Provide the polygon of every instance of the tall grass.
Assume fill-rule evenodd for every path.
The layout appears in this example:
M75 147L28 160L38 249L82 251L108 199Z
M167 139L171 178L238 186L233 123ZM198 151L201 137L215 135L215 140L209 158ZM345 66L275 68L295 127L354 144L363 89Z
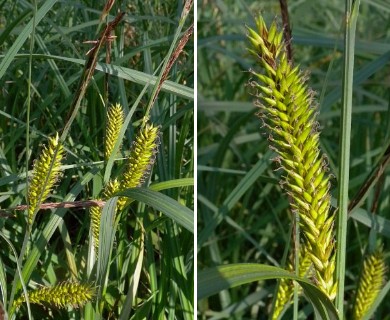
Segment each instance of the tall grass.
M191 36L192 2L142 2L88 1L65 3L52 1L26 2L1 2L0 18L2 31L0 37L1 58L0 65L1 100L0 121L0 201L2 210L0 223L2 250L0 257L0 277L1 301L10 319L47 319L55 317L65 319L138 319L193 318L193 92L193 45ZM109 180L121 177L126 167L131 147L137 133L147 123L153 123L159 130L158 144L141 185L136 188L123 189L102 201L88 201L99 199ZM54 136L60 132L60 141L64 148L60 169L63 175L57 178L48 199L40 197L31 222L28 226L26 205L33 195L28 196L34 160L38 159L49 138ZM117 103L124 107L124 123L108 157L105 153L105 137L108 107ZM89 207L102 206L100 225L99 246L94 246ZM125 209L116 211L118 199L128 199ZM103 33L116 16L118 24L112 26L111 35ZM67 300L68 295L76 294L80 300ZM49 171L56 167L49 163ZM45 187L45 178L41 182Z
M272 160L276 156L268 147L268 132L253 115L256 111L246 92L246 84L250 76L245 70L254 69L259 73L265 72L246 53L245 24L256 29L253 18L261 10L269 27L275 16L281 16L279 3L274 1L252 2L247 1L200 7L198 22L199 48L198 155L198 262L200 270L198 274L198 317L204 319L265 319L272 316L273 299L279 286L275 279L297 279L295 273L286 273L278 267L294 271L294 259L291 270L289 257L294 253L294 218L289 207L289 198L278 183L281 176ZM307 299L299 298L299 312L293 314L293 307L286 310L282 319L300 318L305 319L312 316L347 319L352 318L356 309L355 294L358 290L360 274L364 276L363 265L373 265L379 261L370 264L371 256L382 243L387 253L388 236L388 177L382 167L388 163L389 103L385 66L389 57L388 35L380 25L389 22L389 6L383 3L361 1L357 22L356 42L352 41L355 54L355 63L353 67L353 89L348 99L353 99L351 112L350 159L350 165L339 173L340 137L342 130L347 129L348 122L341 122L341 98L349 86L340 86L345 64L343 58L343 32L345 25L345 14L337 1L318 3L303 1L288 2L292 31L293 60L307 73L308 85L318 92L316 99L319 103L320 147L328 156L328 164L334 177L331 181L332 206L336 208L341 176L345 177L350 202L348 212L344 212L348 232L342 253L347 263L338 263L345 273L345 286L341 286L335 306L318 291L318 283L310 272L305 280L298 278ZM375 312L377 318L385 318L390 307L385 298L390 285L382 280L376 301L363 317L368 318ZM379 273L372 275L377 280L384 276ZM352 69L346 69L346 77L352 75ZM344 311L339 305L344 302Z

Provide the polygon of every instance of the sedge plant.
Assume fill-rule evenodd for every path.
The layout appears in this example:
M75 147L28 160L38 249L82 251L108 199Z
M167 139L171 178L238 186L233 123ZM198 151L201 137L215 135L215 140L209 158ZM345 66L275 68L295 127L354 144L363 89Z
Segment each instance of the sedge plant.
M83 0L76 6L53 6L57 1L49 1L26 7L6 3L1 7L15 20L2 35L2 43L5 53L0 63L0 79L5 86L12 82L15 86L8 89L0 119L1 186L8 195L1 198L3 215L8 218L1 221L1 235L10 250L3 250L0 259L1 314L10 319L43 319L54 315L66 319L132 318L169 317L193 319L193 187L193 137L191 129L193 125L192 48L186 45L192 34L182 30L191 30L192 0L181 4L167 2L164 7L140 3L131 7L131 18L126 4L109 0L95 2L93 8ZM30 77L20 71L29 70L23 45L28 37L37 41L30 48ZM31 102L31 108L18 109L22 100ZM153 101L149 110L142 107L149 101ZM47 31L54 26L59 33L55 34ZM65 16L70 24L62 29ZM29 94L25 87L27 83L34 94ZM145 23L143 15L150 17Z

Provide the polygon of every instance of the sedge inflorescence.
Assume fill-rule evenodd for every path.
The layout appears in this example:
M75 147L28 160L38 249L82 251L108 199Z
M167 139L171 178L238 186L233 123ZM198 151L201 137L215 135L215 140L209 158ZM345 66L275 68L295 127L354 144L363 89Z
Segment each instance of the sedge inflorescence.
M353 310L353 319L362 319L371 307L378 295L382 287L385 280L385 274L387 269L385 263L383 252L380 248L374 252L366 256L363 263L363 268L362 273L360 277L359 285L357 290L355 302Z
M61 169L61 162L63 158L64 150L57 133L56 137L49 138L48 146L44 147L39 158L35 161L31 181L30 179L27 200L28 198L28 226L32 224L35 213L39 210L39 205L45 201L58 179Z
M43 287L33 291L28 292L28 296L29 302L42 305L50 305L54 306L58 308L64 308L70 306L76 308L80 307L84 305L88 302L92 301L95 294L95 289L92 285L88 284L83 284L76 282L64 282L52 287ZM14 307L19 307L22 303L26 301L24 294L14 301Z
M126 167L120 179L113 179L108 182L103 192L102 196L105 200L113 197L115 193L122 191L126 189L133 188L141 186L145 179L149 174L152 167L155 161L155 157L159 141L159 127L152 124L147 124L141 127L132 144ZM91 219L91 225L96 252L98 250L99 244L100 223L102 211L102 208L98 207L94 207L90 209ZM116 210L121 211L125 206L128 200L126 197L119 197L117 203Z
M320 153L318 125L315 118L317 108L313 99L314 93L307 87L304 77L297 67L293 67L288 60L283 36L283 32L279 31L275 20L268 29L261 15L256 20L256 30L248 28L248 39L251 45L249 49L250 54L256 58L256 62L263 68L263 73L251 72L254 79L249 83L255 91L256 103L260 110L258 114L268 129L271 147L278 153L276 160L284 172L281 184L289 196L290 204L293 212L299 215L300 223L306 249L315 270L315 278L319 287L331 300L335 298L337 286L334 276L335 262L335 244L333 232L334 218L331 208L330 184L326 158Z
M124 113L121 105L118 103L113 105L108 109L107 116L107 124L105 136L105 152L104 157L106 161L107 161L112 153L119 136L124 120Z

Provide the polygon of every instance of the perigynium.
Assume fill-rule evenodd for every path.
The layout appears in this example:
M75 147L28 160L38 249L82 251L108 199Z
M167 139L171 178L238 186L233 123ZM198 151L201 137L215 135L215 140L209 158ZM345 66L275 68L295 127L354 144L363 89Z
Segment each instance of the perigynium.
M378 295L385 281L385 277L386 267L382 250L379 249L374 252L366 256L363 263L363 269L361 274L354 305L353 312L353 319L362 319L370 308L374 302Z
M103 199L106 200L114 196L115 193L127 189L141 186L145 179L149 174L152 167L155 161L155 157L159 141L159 127L152 124L147 124L141 127L132 144L129 157L126 161L127 163L125 170L119 179L113 179L108 182L102 194ZM102 211L102 208L98 207L92 207L90 211L91 217L91 224L96 252L98 249L99 243L100 223ZM128 200L126 197L119 197L117 203L116 210L121 211L125 206Z
M293 67L288 60L282 32L278 30L275 20L268 29L262 17L257 17L256 22L256 31L248 27L249 53L255 57L257 64L263 68L263 72L250 71L254 79L250 83L256 97L256 104L260 110L258 114L268 131L271 146L278 154L276 161L285 173L280 184L288 194L291 208L294 213L299 215L300 224L307 252L315 268L315 281L319 287L331 300L335 299L337 284L334 278L335 262L335 244L333 232L334 220L334 215L331 211L331 197L329 192L330 186L326 157L320 153L318 124L315 118L317 110L313 92L306 86L304 75L300 72L298 67Z
M75 282L64 282L52 287L43 287L34 291L28 292L28 298L30 303L45 305L52 305L58 308L64 308L70 306L75 308L80 307L84 305L88 302L92 301L95 294L95 289L92 285L88 284L83 284ZM25 296L23 295L14 301L14 306L19 307L25 300Z
M30 179L27 198L28 200L28 225L31 226L35 215L38 210L41 203L45 201L58 179L60 172L61 162L63 158L64 149L59 139L58 132L55 137L49 138L49 145L44 147L39 158L35 160L31 179Z

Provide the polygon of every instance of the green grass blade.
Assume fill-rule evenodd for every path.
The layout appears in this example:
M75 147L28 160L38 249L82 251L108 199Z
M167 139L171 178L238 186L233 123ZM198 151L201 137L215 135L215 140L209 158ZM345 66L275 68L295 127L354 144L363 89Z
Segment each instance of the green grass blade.
M121 196L125 196L130 198L144 203L152 207L161 212L188 230L193 233L194 231L194 215L193 211L171 198L165 195L155 191L149 189L139 188L135 188L133 189L129 189L118 193L115 195Z
M98 306L106 289L106 282L107 274L109 267L112 250L112 248L114 241L116 228L115 221L116 208L117 196L108 200L104 206L101 217L99 237L99 248L97 265L97 280L96 282L99 289L98 297L97 302Z
M141 222L137 218L136 231L135 229L136 240L132 244L131 250L130 265L128 272L128 274L130 277L130 283L127 295L124 303L124 307L121 312L119 320L125 320L129 319L133 306L135 303L136 295L139 284L142 268L144 260L144 234L141 227Z
M124 138L127 129L129 125L133 115L142 98L146 92L148 85L145 85L145 86L141 92L138 96L132 107L126 116L126 117L123 124L112 152L108 160L105 168L104 177L104 183L107 184L111 176L111 173L115 158Z
M16 262L17 269L17 273L19 277L19 280L22 276L22 273L21 266L18 261L18 257L15 249L11 242L2 234L4 233L0 233L0 235L5 241L11 249L13 255ZM22 287L23 291L24 296L25 294L27 306L29 319L32 319L29 301L28 298L26 285L25 281L21 281L20 283ZM8 312L11 319L14 309L12 306L12 301L8 306Z
M4 265L1 258L0 259L0 290L2 299L2 303L6 311L7 307L7 284L5 272Z
M280 268L261 264L230 264L198 271L198 300L202 299L227 289L257 281L286 278L295 280L299 283L303 290L305 295L312 304L314 309L321 319L339 319L336 310L331 302L319 288L305 279L299 277Z

